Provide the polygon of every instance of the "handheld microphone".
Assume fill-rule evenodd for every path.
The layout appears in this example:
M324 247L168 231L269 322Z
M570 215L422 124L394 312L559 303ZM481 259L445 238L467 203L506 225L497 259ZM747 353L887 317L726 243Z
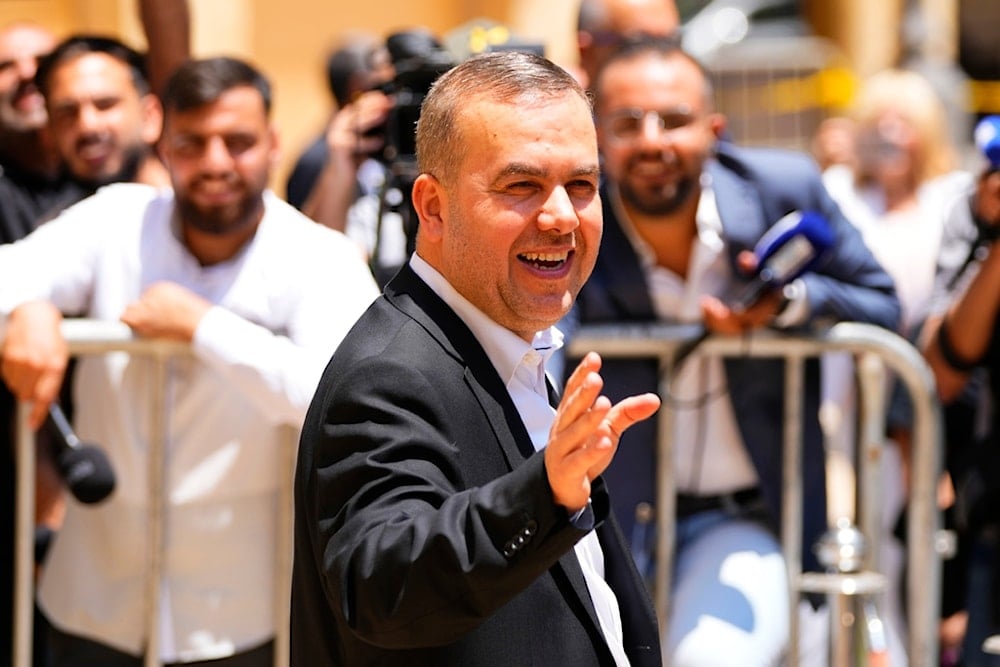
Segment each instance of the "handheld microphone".
M95 445L81 443L60 407L54 402L49 409L47 423L57 436L56 451L56 463L61 476L74 497L80 502L86 504L93 504L101 502L114 490L115 484L114 472L104 452Z
M834 234L825 218L818 213L809 211L793 211L783 217L765 232L754 247L754 253L757 259L756 273L731 306L733 312L743 312L753 306L767 290L782 287L791 282L815 266L835 241ZM674 366L678 367L710 334L705 329L701 334L679 346L674 356Z
M783 217L764 234L754 247L754 253L757 258L757 272L732 305L733 311L742 312L754 305L764 292L770 289L779 288L791 282L816 265L835 241L833 231L823 216L813 211L793 211Z

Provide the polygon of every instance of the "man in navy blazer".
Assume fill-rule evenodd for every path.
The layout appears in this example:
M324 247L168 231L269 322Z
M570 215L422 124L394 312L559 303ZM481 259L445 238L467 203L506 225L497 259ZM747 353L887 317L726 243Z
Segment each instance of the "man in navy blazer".
M892 282L823 188L817 168L804 156L786 151L738 148L723 140L726 119L714 110L711 80L699 63L670 43L650 41L625 48L610 58L595 83L595 109L606 180L602 189L605 229L595 270L579 297L575 317L581 324L665 321L702 324L712 333L735 334L766 326L789 329L824 320L856 320L894 328L900 313ZM782 492L783 362L775 359L732 358L722 361L690 356L670 379L676 427L674 471L677 490L677 546L665 651L672 665L776 664L785 650L788 636L788 576L777 539ZM768 292L743 312L730 306L753 275L753 246L775 222L794 210L820 214L831 227L835 241L820 265L784 289ZM656 421L651 419L632 430L605 476L617 514L640 562L653 563L653 535L634 519L655 505ZM805 492L803 553L807 570L816 568L813 546L826 527L823 439L818 421L819 370L810 362L806 376L803 482ZM646 360L604 360L605 390L611 398L658 387L657 363Z
M569 380L557 406L543 363L562 342L553 326L568 310L594 264L601 232L597 143L589 102L579 85L564 71L538 56L510 51L471 58L440 78L424 101L417 131L419 168L412 199L420 220L415 254L341 344L325 372L304 425L296 476L295 548L291 616L291 665L584 666L660 665L658 630L651 602L614 519L601 474L614 455L621 433L659 407L655 394L626 397L614 404L601 395L600 357L588 354Z

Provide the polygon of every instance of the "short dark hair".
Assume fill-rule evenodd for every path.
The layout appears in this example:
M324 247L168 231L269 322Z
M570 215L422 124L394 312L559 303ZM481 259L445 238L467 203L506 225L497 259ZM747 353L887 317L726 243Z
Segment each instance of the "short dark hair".
M272 102L271 86L267 78L258 70L247 62L231 57L215 57L186 61L175 70L166 83L162 97L162 101L165 111L188 111L199 108L216 101L227 91L242 86L250 86L257 90L262 97L265 113L270 114Z
M330 54L326 63L326 76L328 86L339 108L349 104L352 100L354 81L358 73L368 73L372 68L373 53L377 45L361 41L348 44L337 49Z
M35 83L44 96L48 96L51 77L54 71L62 64L86 54L105 54L121 62L128 68L134 86L141 97L151 92L146 64L144 55L115 38L99 35L82 34L68 37L58 44L53 51L40 60L35 76Z

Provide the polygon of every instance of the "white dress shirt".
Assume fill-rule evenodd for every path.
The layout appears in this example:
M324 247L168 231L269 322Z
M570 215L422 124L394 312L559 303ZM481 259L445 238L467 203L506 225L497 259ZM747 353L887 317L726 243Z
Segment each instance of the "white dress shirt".
M535 450L540 451L546 446L555 412L549 402L544 369L546 360L564 343L562 333L554 327L537 333L531 344L496 323L457 292L442 275L415 253L410 261L411 267L462 319L482 346L505 384L530 436ZM596 533L592 530L574 546L605 638L618 666L625 667L630 663L624 651L622 622L616 595L604 579L604 556Z
M758 485L758 476L740 434L728 393L722 359L693 357L684 362L671 382L672 399L676 400L674 427L674 465L676 485L679 492L703 495L726 493ZM660 320L678 323L695 323L701 321L700 297L704 294L721 296L732 281L720 217L707 174L702 183L702 193L697 212L697 234L693 242L688 274L685 278L657 264L653 250L641 239L628 219L616 190L612 190L612 203L621 226L636 250L647 279L655 312Z
M117 322L125 307L156 281L173 281L216 304L200 322L192 346L194 356L171 361L166 386L166 529L163 559L161 659L165 662L213 659L256 646L274 636L275 560L281 426L300 426L326 363L343 336L377 295L375 283L357 248L348 238L314 223L269 192L265 194L265 212L256 233L234 259L211 266L201 266L180 241L172 192L131 183L105 187L16 244L0 247L0 314L30 299L50 299L62 312ZM49 555L39 590L41 607L56 627L136 655L144 643L144 581L149 530L148 513L147 457L151 418L151 363L144 358L117 353L81 358L75 377L76 428L81 440L97 443L106 451L117 476L117 488L104 504L82 505L70 499L65 520Z

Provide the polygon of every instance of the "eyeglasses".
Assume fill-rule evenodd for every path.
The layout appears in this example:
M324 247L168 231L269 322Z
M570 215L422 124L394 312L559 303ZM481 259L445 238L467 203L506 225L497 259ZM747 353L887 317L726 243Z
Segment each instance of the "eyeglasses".
M619 48L628 45L635 45L656 42L677 47L681 46L681 31L677 30L670 34L664 35L641 32L621 32L610 30L592 30L587 32L590 36L592 45L596 47Z
M642 134L649 119L654 119L661 136L689 126L696 122L702 115L695 113L685 106L672 109L666 110L646 110L639 108L630 108L619 110L612 114L605 120L604 124L611 137L617 140L624 141L634 140Z

